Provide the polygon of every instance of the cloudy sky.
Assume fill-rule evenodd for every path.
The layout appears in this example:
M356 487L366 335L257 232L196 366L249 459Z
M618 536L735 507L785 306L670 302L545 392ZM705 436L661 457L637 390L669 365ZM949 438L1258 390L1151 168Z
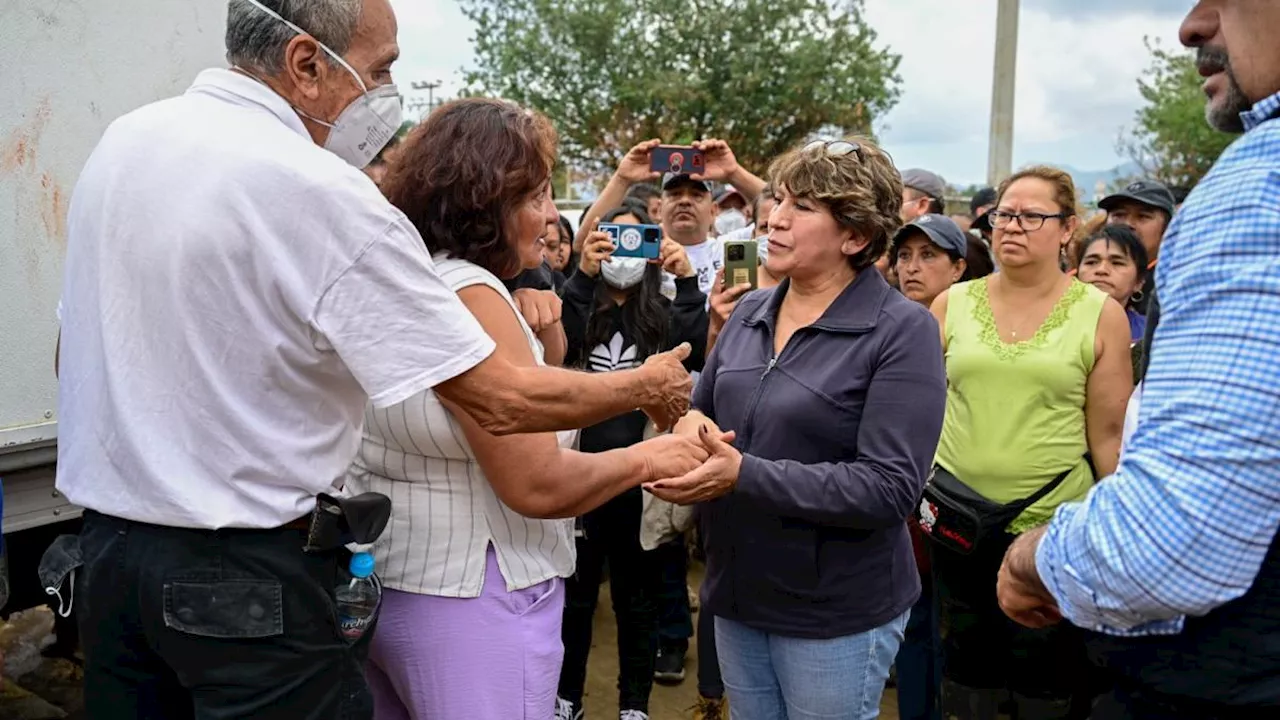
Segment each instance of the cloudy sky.
M1088 171L1108 169L1124 161L1115 152L1116 140L1140 103L1135 80L1149 62L1142 38L1148 36L1176 46L1178 25L1193 0L1022 0L1018 54L1014 163L1053 162ZM985 179L997 0L866 0L866 16L884 43L902 56L903 95L898 105L883 121L880 136L901 167L921 166L933 169L958 186ZM400 20L400 41L404 55L396 69L398 83L408 93L411 81L443 81L446 97L461 84L460 69L472 62L471 41L474 30L453 0L392 0Z

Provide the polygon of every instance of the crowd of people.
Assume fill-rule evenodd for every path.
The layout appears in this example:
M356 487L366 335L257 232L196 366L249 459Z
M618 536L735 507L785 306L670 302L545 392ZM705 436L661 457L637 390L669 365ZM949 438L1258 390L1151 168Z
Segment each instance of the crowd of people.
M86 707L90 718L584 719L593 619L606 576L617 624L619 720L645 720L654 682L682 682L695 633L699 720L874 719L892 681L902 719L1237 720L1280 712L1280 552L1276 549L1280 330L1280 185L1276 181L1280 62L1267 29L1280 28L1280 8L1241 0L1202 0L1181 27L1209 80L1209 121L1243 134L1181 206L1153 179L1133 181L1086 217L1069 173L1030 166L972 197L968 215L947 216L947 184L933 171L897 168L888 152L866 137L811 139L752 172L721 139L694 142L706 162L698 175L652 171L656 138L632 147L575 229L551 199L558 135L544 115L506 101L472 97L443 104L397 143L390 68L398 53L394 16L386 0L229 0L226 68L204 71L185 95L145 107L114 122L85 166L71 206L60 346L59 489L86 510L73 580L85 653ZM350 580L349 558L371 549L382 595L375 620L358 636L340 632L334 588ZM329 497L390 499L385 530L359 547L318 537ZM602 223L660 225L658 258L624 257ZM726 282L726 245L746 240L758 246L756 283ZM705 561L705 580L690 592L690 555Z

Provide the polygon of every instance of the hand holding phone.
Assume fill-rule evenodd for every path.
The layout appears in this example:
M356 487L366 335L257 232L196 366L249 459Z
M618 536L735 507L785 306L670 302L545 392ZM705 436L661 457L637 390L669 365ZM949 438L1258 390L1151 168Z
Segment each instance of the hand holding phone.
M758 246L756 240L727 241L724 246L724 281L726 286L731 287L744 284L749 284L753 290L758 288L757 276L758 262Z
M589 225L590 231L584 243L579 262L579 270L589 277L597 277L600 273L600 266L602 262L606 262L615 250L615 246L610 235L599 230L598 219L593 218Z
M631 257L652 260L659 258L662 239L662 228L657 225L642 225L603 223L598 226L600 232L610 235L614 246L613 257Z
M620 162L616 173L618 177L631 183L640 183L651 182L660 178L662 174L654 172L651 168L651 151L661 145L661 140L653 139L639 143L630 149Z

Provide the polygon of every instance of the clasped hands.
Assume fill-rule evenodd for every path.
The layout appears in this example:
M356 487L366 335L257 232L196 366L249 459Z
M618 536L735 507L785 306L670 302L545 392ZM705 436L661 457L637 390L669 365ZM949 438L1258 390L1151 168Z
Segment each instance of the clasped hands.
M673 477L660 477L644 484L643 488L657 498L679 505L688 505L711 500L731 492L737 483L742 460L742 454L731 444L737 435L733 431L723 433L709 418L694 409L678 421L673 429L673 439L698 446L706 455L706 459L698 466L681 475Z

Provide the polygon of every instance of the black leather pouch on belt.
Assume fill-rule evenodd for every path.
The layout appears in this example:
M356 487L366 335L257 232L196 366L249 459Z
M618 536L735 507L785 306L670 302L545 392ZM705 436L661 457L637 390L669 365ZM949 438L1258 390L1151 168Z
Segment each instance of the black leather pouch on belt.
M379 538L389 521L391 510L391 499L381 493L367 492L353 497L337 497L323 493L316 496L316 506L310 516L307 541L304 549L308 552L327 552L351 543L371 544Z

